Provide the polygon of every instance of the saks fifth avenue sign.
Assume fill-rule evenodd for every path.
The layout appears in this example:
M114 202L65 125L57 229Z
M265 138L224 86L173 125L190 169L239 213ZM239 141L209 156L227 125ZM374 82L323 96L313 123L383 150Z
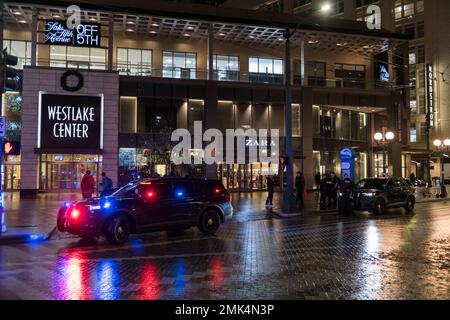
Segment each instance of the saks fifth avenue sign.
M98 150L103 148L103 95L92 96L78 95L68 95L48 94L41 92L40 96L39 117L38 148L47 149L67 149Z
M46 20L45 27L45 44L62 45L86 47L100 47L101 33L101 27L97 24L85 24L81 23L73 29L68 28L64 21L52 20Z

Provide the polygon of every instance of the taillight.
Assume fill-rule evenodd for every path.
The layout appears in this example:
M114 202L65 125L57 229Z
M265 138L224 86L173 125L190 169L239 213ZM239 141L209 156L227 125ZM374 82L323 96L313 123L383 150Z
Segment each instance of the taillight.
M76 207L71 210L70 215L71 219L74 219L75 220L79 218L81 214L80 210Z
M227 198L229 202L232 202L232 198L231 194L227 194Z

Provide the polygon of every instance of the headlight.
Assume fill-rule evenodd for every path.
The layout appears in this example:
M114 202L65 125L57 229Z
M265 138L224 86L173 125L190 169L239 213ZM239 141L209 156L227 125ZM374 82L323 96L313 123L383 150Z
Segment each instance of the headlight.
M374 193L362 193L362 196L369 197L373 197L377 195Z

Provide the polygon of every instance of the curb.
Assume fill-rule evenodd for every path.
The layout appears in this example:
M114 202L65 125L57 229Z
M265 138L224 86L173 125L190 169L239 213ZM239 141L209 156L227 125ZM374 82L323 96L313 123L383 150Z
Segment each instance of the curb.
M6 233L4 234L0 234L0 246L3 245L21 244L26 243L30 243L47 241L51 239L56 230L56 227L49 232L47 233L30 233L10 234Z

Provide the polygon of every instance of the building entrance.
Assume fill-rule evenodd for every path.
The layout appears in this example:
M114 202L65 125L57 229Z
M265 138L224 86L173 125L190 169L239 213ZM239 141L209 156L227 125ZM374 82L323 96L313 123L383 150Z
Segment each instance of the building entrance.
M50 154L46 155L41 155L40 164L40 190L47 192L59 192L63 193L76 192L80 192L80 185L84 174L88 171L90 171L98 186L101 167L101 156L95 155L63 155Z

